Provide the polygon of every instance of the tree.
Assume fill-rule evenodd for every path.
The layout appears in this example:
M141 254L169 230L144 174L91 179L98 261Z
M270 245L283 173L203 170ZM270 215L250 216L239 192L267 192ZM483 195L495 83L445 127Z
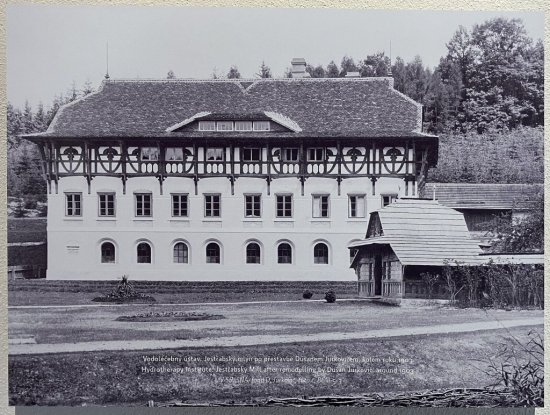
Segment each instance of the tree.
M528 36L521 20L513 19L496 18L474 26L471 33L461 26L447 45L447 56L443 58L440 67L442 80L448 83L460 97L454 128L460 131L474 130L480 133L491 129L500 130L515 128L520 125L537 126L543 123L543 108L542 104L543 88L543 52L540 41L533 44L533 40Z
M34 131L41 132L46 130L47 128L46 119L46 115L44 111L43 103L39 102L37 110L35 115L34 116Z
M256 75L260 78L272 78L272 74L270 68L266 65L264 61L262 61L258 72Z
M174 79L176 78L175 73L171 70L169 70L167 74L167 79Z
M89 94L94 92L94 88L90 80L88 79L87 79L83 86L82 91L82 96L85 96Z
M332 61L327 65L326 72L326 77L331 78L335 78L339 77L339 70L337 65L336 65L334 61Z
M232 65L227 75L227 78L232 79L240 79L241 77L241 75L237 67L238 66Z
M340 67L341 67L341 69L339 75L341 77L345 77L348 72L355 72L359 71L359 69L352 58L345 55L342 59Z
M308 72L312 78L322 78L326 77L326 72L322 65L319 65L315 67L308 65L306 67L306 72Z
M360 63L359 71L362 77L383 77L388 76L390 67L390 61L389 57L385 56L384 52L379 52L372 55L368 55L367 58Z

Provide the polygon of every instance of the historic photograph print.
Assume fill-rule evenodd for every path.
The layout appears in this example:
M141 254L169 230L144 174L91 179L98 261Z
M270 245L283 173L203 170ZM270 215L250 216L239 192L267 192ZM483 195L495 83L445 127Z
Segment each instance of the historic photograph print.
M127 406L168 407L229 406L317 406L540 407L544 405L543 376L543 163L544 15L539 12L475 12L108 6L56 6L12 3L7 9L7 75L9 403L14 406Z

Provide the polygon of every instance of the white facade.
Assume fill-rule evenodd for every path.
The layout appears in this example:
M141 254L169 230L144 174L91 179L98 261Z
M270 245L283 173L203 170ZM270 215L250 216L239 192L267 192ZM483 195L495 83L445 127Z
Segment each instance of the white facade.
M347 247L349 243L363 238L370 212L381 207L382 195L405 196L405 181L401 178L379 178L373 195L371 179L365 178L348 178L340 183L340 195L335 178L307 178L302 197L301 182L296 178L279 178L271 182L269 194L265 178L242 177L235 181L232 195L230 181L223 177L202 178L198 183L196 195L193 178L167 177L163 184L161 196L159 181L154 177L136 177L127 179L125 195L121 179L115 177L97 176L91 182L89 194L86 179L82 176L60 178L57 192L49 193L48 206L48 279L79 279L112 280L126 274L135 280L187 280L204 281L227 280L356 280L353 269L349 269L350 259ZM135 216L135 193L152 193L152 216L144 218ZM221 194L221 216L217 218L206 218L204 212L204 194ZM261 194L261 218L246 218L244 199L245 194ZM98 193L115 193L115 217L100 217ZM276 218L276 198L278 194L292 195L292 218ZM172 217L172 193L188 195L188 217ZM313 195L329 195L329 218L313 218ZM366 204L364 217L349 218L349 195L364 195ZM82 194L80 216L66 216L66 193ZM261 247L260 264L246 263L246 245L254 241ZM210 242L217 242L221 249L220 263L206 263L206 245ZM151 263L137 263L137 245L144 240L151 246ZM314 263L314 246L321 241L328 246L328 264ZM173 249L176 242L184 242L188 249L187 263L174 263ZM110 241L115 247L115 263L102 263L101 244ZM285 242L292 246L292 263L278 263L278 245ZM409 189L408 194L418 194Z

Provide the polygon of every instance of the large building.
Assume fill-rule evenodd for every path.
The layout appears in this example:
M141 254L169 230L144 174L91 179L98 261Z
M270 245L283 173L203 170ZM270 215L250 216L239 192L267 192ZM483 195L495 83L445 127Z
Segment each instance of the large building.
M105 80L98 91L62 107L46 132L27 136L41 148L48 185L48 279L113 279L127 273L132 279L163 280L354 280L347 245L363 237L369 214L401 197L417 197L429 167L437 162L438 138L422 131L422 106L394 89L392 77L362 78L351 74L341 79L308 79L303 59L294 59L291 79L127 80Z

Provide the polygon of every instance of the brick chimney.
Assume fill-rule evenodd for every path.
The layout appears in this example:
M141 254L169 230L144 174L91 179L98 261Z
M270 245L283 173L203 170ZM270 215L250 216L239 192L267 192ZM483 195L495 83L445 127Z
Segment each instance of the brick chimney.
M309 78L310 74L306 72L306 62L304 58L293 58L291 62L292 67L291 72L292 78Z

